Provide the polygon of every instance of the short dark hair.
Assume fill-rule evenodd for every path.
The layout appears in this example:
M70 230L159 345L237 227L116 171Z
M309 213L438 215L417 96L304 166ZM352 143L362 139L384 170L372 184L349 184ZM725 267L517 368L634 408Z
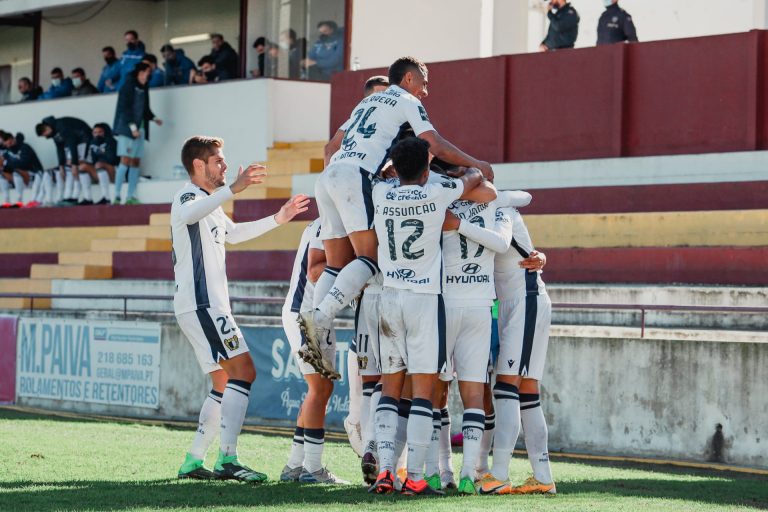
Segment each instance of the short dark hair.
M327 26L333 30L334 31L338 30L338 26L336 22L331 20L324 20L326 21L321 21L317 24L317 28L319 29L323 26Z
M199 60L197 64L198 66L202 66L204 64L215 64L215 60L209 55L206 55L199 59Z
M63 72L61 68L60 67L56 67L51 70L51 74L62 74L63 76Z
M18 80L20 82L24 82L29 85L32 85L32 82L30 78L26 77L23 77Z
M163 54L164 53L168 51L175 51L174 47L170 44L166 44L162 46L160 50Z
M151 68L151 66L147 63L143 61L136 64L132 72L134 76L138 76L138 74L142 72Z
M212 39L217 38L222 40L223 42L224 38L223 35L219 33L211 33L210 35L210 39Z
M199 159L207 163L208 159L214 154L216 149L222 148L224 143L223 139L217 137L203 136L193 136L186 140L182 148L181 155L182 163L190 176L194 173L193 160Z
M427 75L427 69L425 64L420 60L411 56L398 58L389 68L388 75L390 85L398 85L401 83L407 72L414 70L419 71L425 78Z
M266 38L262 36L260 36L255 40L253 44L253 48L255 48L258 46L266 46Z
M153 54L147 53L143 56L142 60L147 61L153 64L157 65L157 57Z
M40 123L36 124L35 129L36 134L39 136L43 136L45 129L48 125L44 123Z
M375 86L390 86L389 81L387 77L382 75L378 75L369 77L365 83L364 88L364 94L367 95L372 91Z
M83 76L85 76L85 72L83 68L79 67L75 68L74 68L71 73L74 74L79 74Z
M11 133L0 130L0 139L3 139L1 140L6 141L12 138L14 138L14 135Z
M105 52L110 52L115 55L115 51L113 47L109 46L106 46L101 49L102 53Z
M394 168L401 179L407 181L412 181L418 178L428 167L430 144L426 141L417 137L408 137L399 142L391 149L390 154Z
M135 30L131 29L129 30L127 30L124 34L124 36L129 34L133 36L133 37L137 39L139 38L138 34Z

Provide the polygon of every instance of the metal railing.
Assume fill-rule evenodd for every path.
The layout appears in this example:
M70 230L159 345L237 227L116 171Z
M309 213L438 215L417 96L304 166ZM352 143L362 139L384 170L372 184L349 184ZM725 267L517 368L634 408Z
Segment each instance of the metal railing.
M646 327L646 311L652 311L722 312L751 313L768 313L768 307L711 306L701 306L633 304L604 304L582 303L552 303L553 309L615 310L621 310L640 311L641 319L641 338L644 338ZM128 302L132 300L141 300L172 301L174 296L162 295L114 295L92 294L51 294L29 293L0 293L0 299L7 298L30 298L29 311L34 311L34 299L82 299L123 300L123 319L127 318L128 312ZM286 300L281 297L230 297L230 303L257 304L281 304Z

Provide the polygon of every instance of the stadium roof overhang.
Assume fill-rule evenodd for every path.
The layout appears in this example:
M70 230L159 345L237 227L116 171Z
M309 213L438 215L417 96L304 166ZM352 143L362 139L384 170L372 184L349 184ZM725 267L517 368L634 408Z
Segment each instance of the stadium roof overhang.
M49 9L51 8L90 3L94 3L93 0L89 1L77 0L0 0L0 17L5 16L10 16Z

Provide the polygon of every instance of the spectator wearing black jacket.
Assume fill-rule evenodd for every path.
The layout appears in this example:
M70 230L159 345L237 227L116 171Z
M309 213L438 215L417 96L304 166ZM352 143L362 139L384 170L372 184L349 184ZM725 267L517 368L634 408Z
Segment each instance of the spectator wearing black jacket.
M52 115L43 119L36 127L36 135L52 139L56 146L58 162L58 173L56 177L56 196L63 205L69 205L76 204L80 193L80 185L77 170L80 162L85 156L86 149L91 135L91 127L81 119L70 117L56 118Z
M539 47L541 51L549 51L562 49L573 48L577 38L580 19L578 13L570 3L566 0L551 0L549 4L547 16L550 22L548 32L546 37Z
M120 159L117 155L117 142L113 136L111 128L107 123L96 123L93 128L91 139L89 143L85 160L80 163L79 169L81 178L90 189L91 180L98 180L103 198L94 204L103 205L110 204L109 193L109 186L115 175L115 168L119 163Z
M22 77L18 82L17 86L18 90L22 97L19 102L31 101L36 100L43 94L43 90L40 86L34 87L32 81L27 77Z
M199 71L194 75L193 82L196 84L204 84L217 82L221 80L221 76L213 59L210 55L205 55L198 61Z
M36 200L42 184L42 166L36 153L32 147L25 143L23 134L19 133L15 135L3 131L0 135L0 141L4 150L0 166L6 179L12 181L18 197L15 206L37 207L39 204ZM32 182L32 199L25 204L23 198L25 187Z
M259 37L253 42L253 47L257 53L257 67L258 68L251 70L251 76L255 78L261 77L265 76L265 67L266 45L267 43L265 37Z
M159 127L163 122L153 114L150 107L150 95L148 85L151 72L151 66L144 62L139 62L121 88L119 92L113 125L113 131L117 138L117 154L121 159L115 175L115 204L119 204L122 185L125 179L125 175L128 174L128 188L126 204L139 204L136 194L140 171L139 167L144 148L144 141L149 139L149 128L150 121L154 121Z
M239 59L238 55L229 43L225 41L221 34L215 33L211 35L212 50L210 56L213 60L220 81L237 78L240 76L239 69Z
M604 0L606 8L599 20L597 31L598 35L597 42L597 46L622 42L638 42L636 30L634 23L630 14L628 13L618 5L618 0Z
M98 94L98 89L87 79L84 69L79 67L72 70L71 75L72 83L73 85L72 96L83 96L87 95Z

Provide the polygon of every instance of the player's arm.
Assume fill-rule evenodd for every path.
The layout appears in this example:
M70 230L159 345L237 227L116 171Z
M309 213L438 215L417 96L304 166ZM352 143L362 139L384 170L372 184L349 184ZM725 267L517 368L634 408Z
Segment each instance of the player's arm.
M327 168L331 157L340 149L342 141L345 135L345 130L339 129L324 147L324 164Z
M315 284L324 270L326 263L326 257L324 249L312 248L310 246L308 254L308 268L307 273L309 281Z
M505 253L509 248L512 240L513 232L511 218L501 210L497 208L495 221L492 228L486 228L476 224L472 223L465 219L459 221L457 228L458 233L463 235L467 238L497 253Z
M298 194L289 199L280 209L277 213L259 220L255 221L240 223L234 223L227 217L227 223L225 240L229 243L236 244L258 237L270 231L280 225L287 223L300 213L307 211L310 199L306 195Z
M490 182L486 180L481 171L476 168L470 168L465 171L463 175L458 178L463 184L463 191L459 199L471 201L478 203L487 203L495 200L497 196L496 188Z
M430 143L430 152L436 157L451 164L479 169L487 179L493 180L494 174L491 165L487 162L479 160L469 155L461 150L443 137L433 129L419 134L418 137Z
M508 207L521 208L529 205L532 199L531 194L525 191L519 190L505 190L501 191L497 191L496 207L501 208Z

